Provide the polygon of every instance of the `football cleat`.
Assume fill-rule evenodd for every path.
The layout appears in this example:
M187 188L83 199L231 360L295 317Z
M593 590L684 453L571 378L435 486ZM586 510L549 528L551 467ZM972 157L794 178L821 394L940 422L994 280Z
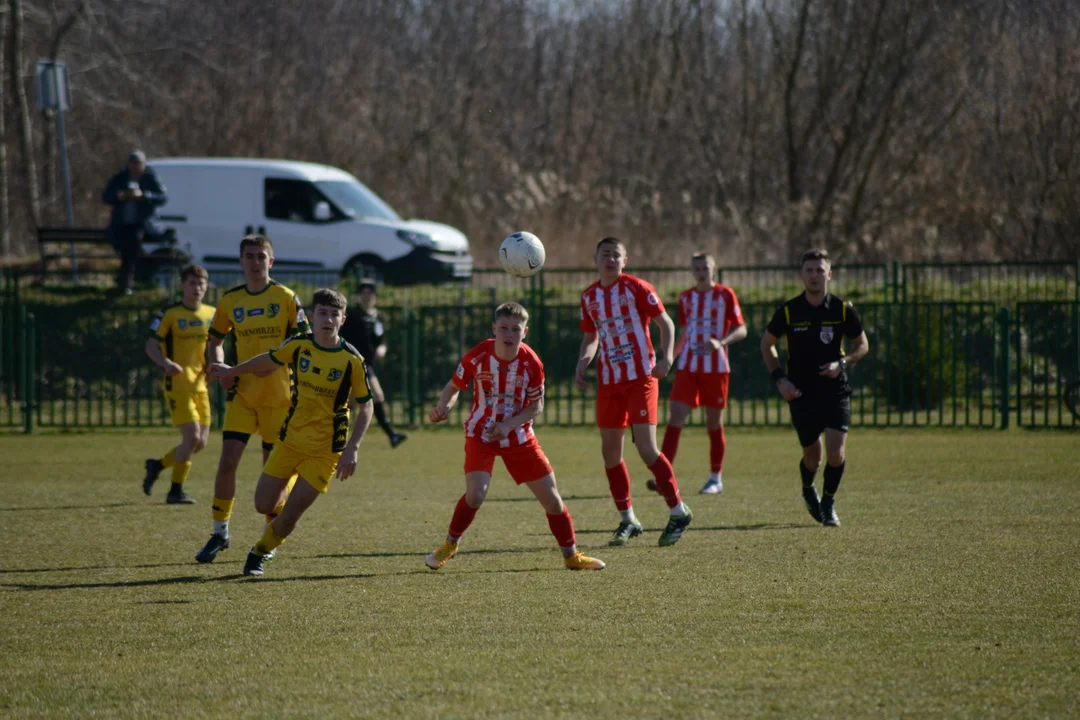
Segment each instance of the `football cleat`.
M605 568L605 563L598 559L586 556L582 552L578 551L572 555L564 558L564 562L567 568L571 570L601 570Z
M643 528L639 523L633 522L621 522L608 543L609 546L621 546L626 544L629 540L642 534Z
M391 448L395 448L408 439L408 435L403 433L394 433L389 439L389 441Z
M840 527L840 522L834 508L834 498L827 495L820 500L820 515L821 521L825 526Z
M673 545L679 541L686 530L692 522L692 513L687 507L687 513L679 517L672 516L660 537L658 543L662 547Z
M211 537L200 551L195 556L196 561L200 563L209 563L213 562L219 552L229 548L229 537L214 533Z
M195 504L195 499L184 492L182 488L171 490L168 494L166 500L166 504Z
M145 460L145 466L146 474L143 481L143 493L148 496L151 494L153 486L164 468L164 466L161 461L155 458Z
M426 556L425 561L426 566L433 570L438 570L456 554L458 550L459 544L446 540L442 545Z
M810 515L818 522L822 522L820 501L815 487L812 485L803 485L802 492L806 508Z
M263 565L265 558L252 550L248 554L243 571L243 576L261 576L265 573Z
M713 480L709 479L702 487L699 492L701 494L718 494L723 492L723 487L721 479Z
M658 485L655 478L649 478L646 482L646 488L652 492L659 493Z

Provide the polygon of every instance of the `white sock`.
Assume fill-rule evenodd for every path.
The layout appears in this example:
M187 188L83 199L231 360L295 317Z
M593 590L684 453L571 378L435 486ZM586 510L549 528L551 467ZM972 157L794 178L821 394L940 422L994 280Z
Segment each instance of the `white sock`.
M722 484L721 477L721 472L710 472L709 477L709 482L712 483L714 482L718 484Z
M670 513L672 517L683 517L688 513L688 509L684 503L680 501L678 505L670 509Z
M215 521L213 523L213 533L220 535L228 539L229 535L229 521Z
M561 552L564 558L569 558L573 556L577 551L576 544L568 547L560 547Z
M624 511L620 511L622 522L627 522L636 524L640 524L637 519L632 506Z

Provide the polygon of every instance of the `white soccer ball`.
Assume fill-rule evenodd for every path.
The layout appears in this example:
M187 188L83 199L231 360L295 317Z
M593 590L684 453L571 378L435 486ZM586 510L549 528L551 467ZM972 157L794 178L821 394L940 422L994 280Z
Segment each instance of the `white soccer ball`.
M528 232L515 232L507 237L503 242L500 248L499 255L501 263L505 271L512 276L524 278L533 276L542 268L546 258L545 248L537 236Z

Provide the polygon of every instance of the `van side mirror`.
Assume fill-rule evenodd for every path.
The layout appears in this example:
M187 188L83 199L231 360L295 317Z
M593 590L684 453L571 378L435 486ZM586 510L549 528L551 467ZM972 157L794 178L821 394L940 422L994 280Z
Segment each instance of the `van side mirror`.
M318 201L314 207L314 221L321 222L329 221L332 216L331 210L327 201Z

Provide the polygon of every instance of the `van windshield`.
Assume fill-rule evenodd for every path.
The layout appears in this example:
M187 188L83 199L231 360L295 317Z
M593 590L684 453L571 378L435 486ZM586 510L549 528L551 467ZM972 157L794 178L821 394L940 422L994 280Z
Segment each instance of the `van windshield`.
M351 218L368 217L396 221L401 221L400 216L376 194L362 184L343 181L316 181L315 185L342 213Z

